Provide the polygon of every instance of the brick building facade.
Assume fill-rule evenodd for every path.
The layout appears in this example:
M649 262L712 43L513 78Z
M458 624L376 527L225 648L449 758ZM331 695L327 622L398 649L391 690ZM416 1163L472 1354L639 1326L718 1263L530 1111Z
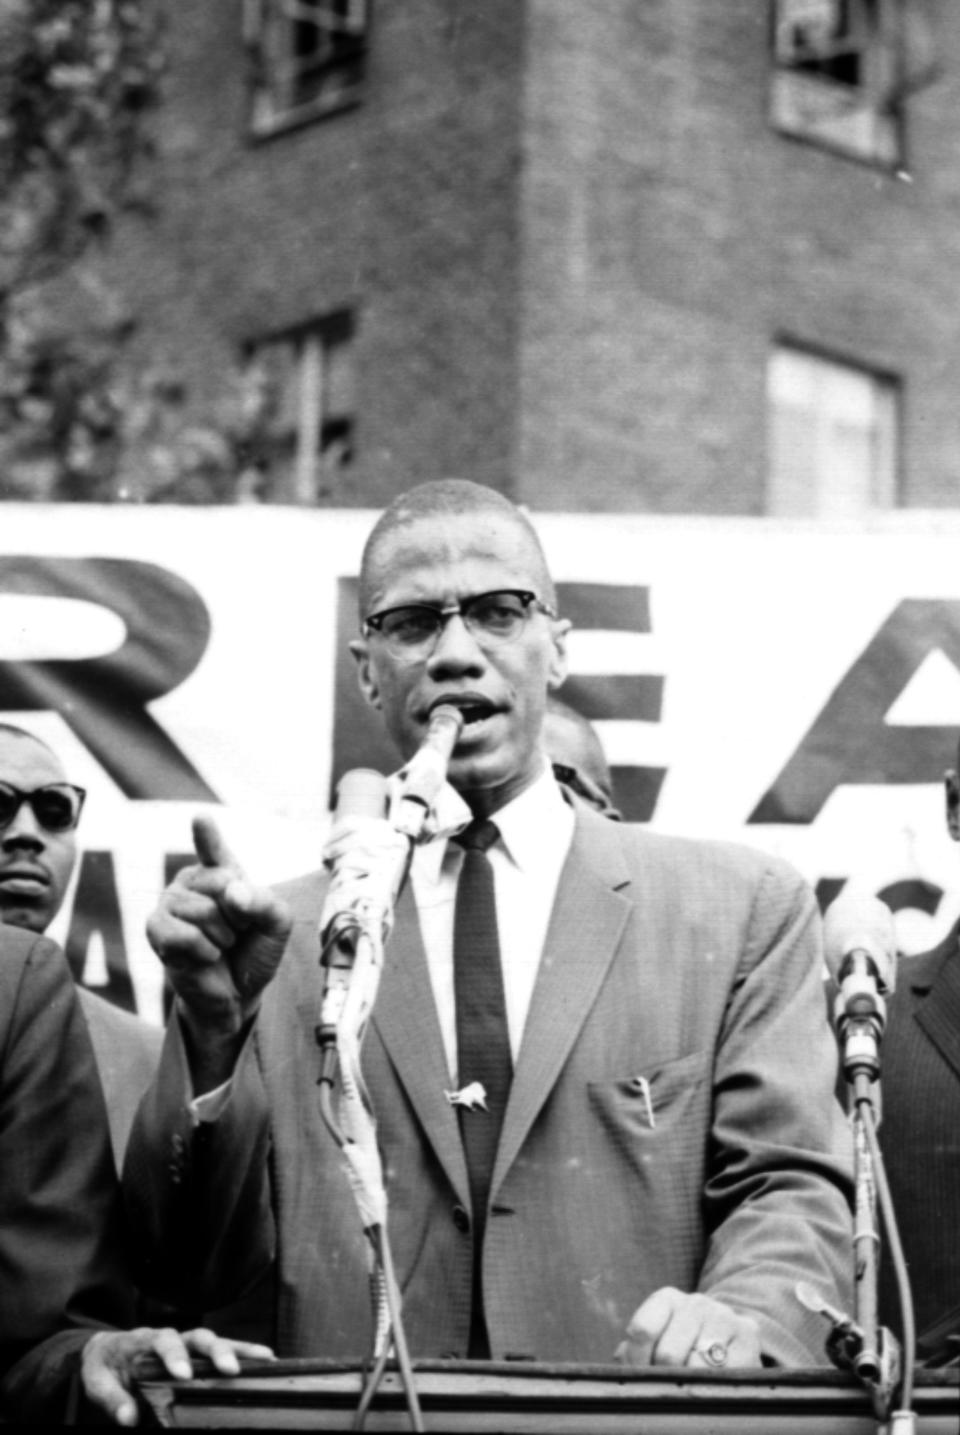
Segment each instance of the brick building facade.
M862 512L876 506L960 506L960 144L960 11L947 0L619 0L591 6L569 0L346 0L308 1L332 45L310 75L311 36L285 34L282 0L223 0L169 9L170 55L152 221L126 220L110 261L114 278L133 299L140 358L166 356L183 370L192 399L213 401L236 365L288 348L289 465L300 445L301 476L261 496L375 507L412 481L451 473L496 484L537 508L733 514ZM287 68L269 89L280 43ZM304 447L329 455L314 473Z

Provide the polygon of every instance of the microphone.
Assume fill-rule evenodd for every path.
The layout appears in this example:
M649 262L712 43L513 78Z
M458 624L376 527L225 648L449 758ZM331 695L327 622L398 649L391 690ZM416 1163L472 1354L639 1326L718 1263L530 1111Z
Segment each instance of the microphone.
M463 712L453 704L437 705L430 715L427 731L420 748L398 775L401 784L399 796L391 811L391 820L396 829L414 841L419 837L427 815L446 779L447 769L464 724Z
M338 1023L349 991L350 978L356 954L357 927L355 906L356 894L343 895L335 870L326 898L320 923L321 963L325 970L317 1039L321 1047L335 1044ZM379 772L369 769L353 769L344 774L338 784L334 823L351 818L381 818L385 816L387 803L387 781Z
M896 941L891 912L883 902L872 896L849 894L838 897L827 910L824 921L825 959L832 978L838 989L834 1007L834 1022L840 1043L844 1076L851 1083L859 1073L874 1081L880 1075L879 1047L886 1022L885 996L893 992L896 978Z
M320 921L321 962L326 971L317 1037L321 1047L333 1046L348 997L361 928L372 923L382 932L390 927L394 907L407 874L412 846L422 831L426 816L445 780L448 764L463 726L463 713L451 704L439 704L431 714L422 745L398 775L399 791L390 808L391 837L396 846L393 851L381 831L366 849L360 841L356 854L344 853L338 858ZM357 769L344 774L339 783L334 825L345 819L386 817L389 791L387 780L375 770Z
M356 817L381 817L385 815L387 799L387 780L379 771L359 767L344 773L337 786L337 802L333 821Z

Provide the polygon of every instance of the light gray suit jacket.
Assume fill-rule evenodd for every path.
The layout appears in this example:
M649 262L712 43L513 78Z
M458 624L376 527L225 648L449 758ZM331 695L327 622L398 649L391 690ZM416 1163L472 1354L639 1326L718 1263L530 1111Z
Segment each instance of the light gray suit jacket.
M516 1069L493 1178L483 1257L485 1311L494 1357L609 1361L634 1308L661 1285L706 1292L759 1320L765 1359L785 1364L824 1363L824 1327L795 1298L796 1281L811 1281L829 1302L850 1309L849 1139L833 1095L837 1058L822 999L818 916L810 890L787 865L735 846L661 837L578 809L574 840L561 880ZM338 1154L318 1115L316 1024L320 984L316 930L324 883L314 875L284 889L297 915L289 945L237 1067L230 1101L217 1123L194 1131L185 1108L186 1068L176 1022L171 1027L158 1079L137 1116L124 1178L147 1285L167 1298L188 1292L198 1308L220 1305L269 1270L273 1278L272 1335L280 1355L366 1356L371 1329L363 1236ZM389 1232L404 1296L405 1326L414 1356L463 1355L468 1343L472 1241L468 1182L424 953L412 900L402 899L363 1056L389 1185Z

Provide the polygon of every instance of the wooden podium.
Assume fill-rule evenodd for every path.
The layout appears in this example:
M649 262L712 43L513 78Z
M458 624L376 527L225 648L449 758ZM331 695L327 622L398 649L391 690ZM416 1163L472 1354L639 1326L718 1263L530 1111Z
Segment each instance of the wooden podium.
M879 1429L866 1392L850 1376L827 1369L792 1371L675 1371L663 1368L631 1370L618 1366L423 1361L415 1364L416 1382L426 1430L440 1432L501 1432L506 1435L551 1435L555 1432L637 1435L859 1435L874 1435ZM268 1364L246 1364L240 1376L231 1379L199 1372L190 1383L161 1378L158 1368L143 1369L138 1385L143 1424L195 1429L349 1430L360 1394L361 1374L357 1366L329 1361L291 1360ZM960 1413L957 1370L919 1372L914 1406L920 1435L957 1435ZM372 1432L411 1430L399 1375L392 1368L386 1373L363 1427Z

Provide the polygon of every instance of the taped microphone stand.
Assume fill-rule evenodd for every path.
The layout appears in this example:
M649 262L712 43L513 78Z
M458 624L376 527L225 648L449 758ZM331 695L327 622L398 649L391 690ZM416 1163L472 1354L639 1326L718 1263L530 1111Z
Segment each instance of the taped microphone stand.
M917 1420L912 1408L915 1361L915 1322L910 1284L878 1138L879 1108L880 1043L886 1020L885 995L893 990L895 975L895 946L889 910L876 897L840 897L827 912L825 923L826 961L838 988L834 1011L843 1074L851 1092L855 1183L854 1259L855 1263L855 1319L827 1305L805 1281L798 1284L797 1295L804 1305L826 1316L833 1328L826 1347L835 1364L853 1371L870 1392L876 1419L887 1424L890 1435L914 1435ZM880 1239L877 1211L879 1205L897 1283L903 1331L902 1376L900 1346L890 1331L879 1325L877 1298ZM898 1392L898 1409L890 1409Z
M389 813L396 840L383 845L371 862L365 853L337 865L321 923L321 964L326 974L316 1038L321 1051L319 1104L322 1118L346 1160L346 1169L368 1244L374 1323L373 1366L364 1382L353 1428L360 1431L390 1357L395 1352L413 1431L424 1429L401 1313L401 1301L387 1231L387 1199L377 1139L376 1119L361 1070L361 1044L376 997L383 966L385 943L391 929L396 902L408 875L413 846L421 834L429 810L445 779L447 764L463 724L462 713L445 705L433 713L424 744L400 775L399 791ZM368 769L346 773L339 784L336 819L385 817L389 787L382 775Z

